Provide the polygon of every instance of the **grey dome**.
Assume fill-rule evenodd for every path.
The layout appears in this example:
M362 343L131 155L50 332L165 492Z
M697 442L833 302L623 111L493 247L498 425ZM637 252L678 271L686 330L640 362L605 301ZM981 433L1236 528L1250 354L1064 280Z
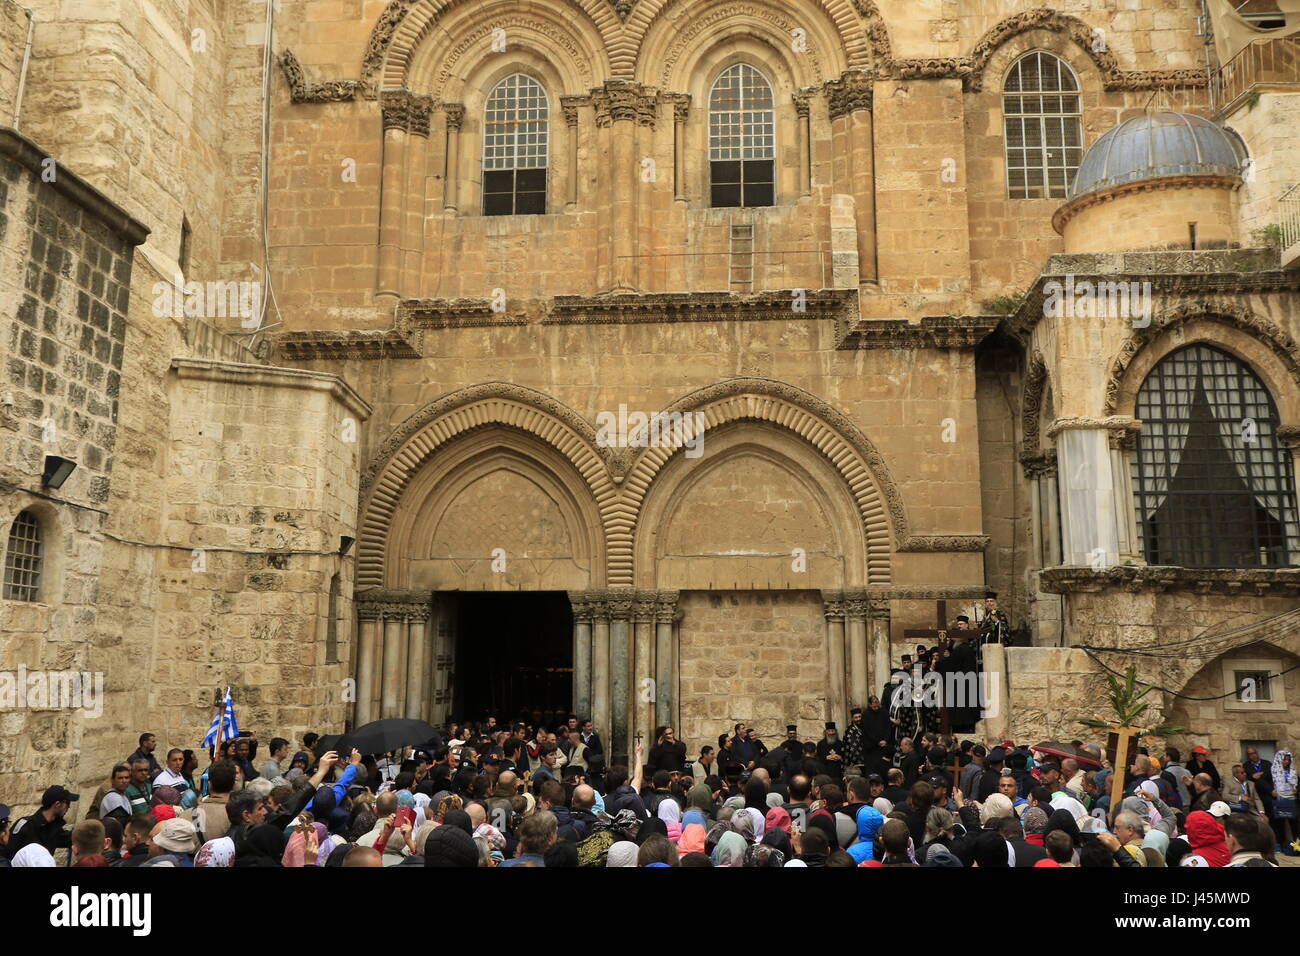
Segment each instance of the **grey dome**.
M1103 134L1084 156L1069 193L1070 199L1125 183L1178 174L1198 174L1239 175L1245 155L1244 146L1235 134L1202 117L1178 112L1161 111L1129 119Z

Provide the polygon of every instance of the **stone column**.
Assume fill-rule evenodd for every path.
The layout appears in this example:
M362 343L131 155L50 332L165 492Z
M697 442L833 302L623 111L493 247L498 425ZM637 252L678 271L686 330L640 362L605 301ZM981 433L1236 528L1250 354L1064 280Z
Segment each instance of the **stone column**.
M609 608L610 676L610 729L609 738L610 756L606 766L612 765L615 756L623 760L630 760L632 753L632 709L630 703L631 650L630 641L630 625L633 608L633 592L629 589L617 589L610 592Z
M446 158L444 204L444 210L455 212L458 208L459 152L459 143L461 127L464 119L465 109L464 104L446 103L443 106L446 122Z
M891 613L889 599L871 599L869 603L870 627L869 639L872 668L870 679L871 696L880 696L891 674L890 665L890 635ZM882 707L888 707L888 701L882 698Z
M400 297L401 237L405 179L406 133L408 122L408 92L404 90L384 90L379 94L383 126L383 162L381 176L378 279L376 295Z
M674 629L678 591L660 591L655 603L655 649L656 675L655 680L656 692L654 721L657 726L672 725L676 730L675 717L677 697L675 683L677 665Z
M609 608L601 593L597 591L591 602L592 624L592 711L589 715L607 747L612 747L611 673ZM607 766L610 756L607 752L606 757Z
M407 678L405 716L410 719L424 719L428 695L427 683L429 675L427 656L429 651L426 627L429 615L429 606L410 605L407 615Z
M411 93L408 98L406 177L401 240L401 280L400 291L403 297L419 296L422 266L425 214L425 190L430 155L429 142L430 114L433 104L431 97Z
M655 125L655 100L641 84L623 80L607 80L605 85L591 93L598 125L611 129L610 178L612 185L612 216L613 220L611 262L613 292L635 292L638 288L637 238L639 226L639 179L641 158L638 154L638 128L644 126L653 129Z
M634 668L631 692L634 717L631 728L633 744L639 739L645 747L647 753L653 741L654 723L659 692L656 677L656 592L650 591L638 591L633 608L634 636Z
M811 196L811 151L812 147L810 109L810 91L801 89L792 95L798 119L798 140L797 145L799 161L799 189L802 196Z
M379 640L379 610L376 605L359 602L356 606L358 620L357 667L355 677L356 696L354 714L354 724L360 726L377 718L373 690L376 678L375 669L376 650Z
M1137 530L1135 500L1133 495L1131 459L1133 448L1140 426L1135 421L1132 427L1113 428L1110 432L1109 439L1112 473L1116 479L1116 516L1118 547L1121 560L1137 563L1144 560Z
M687 201L686 176L686 126L690 111L691 95L686 93L673 93L665 95L665 99L672 104L674 112L674 201Z
M824 613L827 623L827 639L826 643L828 664L827 703L826 720L835 721L838 728L843 728L847 710L845 702L846 683L845 666L845 605L842 592L823 590L822 594L824 601Z
M384 634L380 716L384 718L401 717L403 709L404 681L403 663L406 638L406 605L391 604L384 607Z
M856 228L859 283L877 281L876 268L872 107L873 80L868 73L854 70L843 73L839 79L828 83L830 116L837 135L835 139L837 180L836 192L839 192L841 162L853 197Z
M570 592L569 596L573 610L574 630L572 710L580 719L592 718L592 605L582 592Z
M870 603L863 591L846 592L845 608L847 625L849 706L866 707L871 685L868 657L867 621L870 613Z
M560 101L566 124L568 151L569 180L567 200L567 204L572 207L577 205L579 194L579 167L578 163L579 151L579 107L590 102L586 96L561 96Z
M454 647L455 635L453 627L452 610L445 599L438 598L436 609L436 614L431 625L433 636L432 688L430 714L430 722L437 726L446 721L450 715L454 658Z

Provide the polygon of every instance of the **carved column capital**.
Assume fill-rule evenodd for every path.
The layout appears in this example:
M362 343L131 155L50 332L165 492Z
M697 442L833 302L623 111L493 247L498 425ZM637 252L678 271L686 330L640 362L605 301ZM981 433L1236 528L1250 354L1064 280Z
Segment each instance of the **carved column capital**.
M417 94L411 94L408 99L408 129L411 134L428 137L430 129L430 116L435 103L433 97Z
M851 620L858 621L867 619L870 615L870 601L862 599L845 600L845 614Z
M1293 449L1300 447L1300 426L1296 425L1280 425L1276 431L1276 435L1279 442L1284 448Z
M801 118L806 118L810 117L811 95L810 90L802 89L793 93L792 97L795 107L797 115Z
M629 590L618 589L609 591L609 596L606 602L609 618L613 621L627 621L631 619L635 600L633 591Z
M591 94L591 102L595 109L597 124L604 127L620 121L633 121L643 126L654 127L656 123L656 95L653 89L642 84L623 80L608 80L603 87L594 89Z
M380 91L380 105L384 130L406 130L409 124L410 96L409 91L402 89L390 89Z
M890 602L888 599L870 599L870 616L872 620L883 620L888 621L891 615Z
M871 110L873 106L873 77L868 73L857 69L843 72L839 78L827 81L824 85L828 95L830 118L833 120L859 110Z
M692 98L691 94L670 92L659 95L661 101L672 105L674 112L674 121L678 123L684 122L688 119Z
M561 108L568 127L573 128L577 126L579 117L578 111L580 107L592 104L590 96L565 95L560 97Z
M655 603L655 620L659 623L671 623L676 615L679 592L675 591L659 591Z
M823 590L821 594L823 599L823 607L824 615L828 621L843 620L845 615L845 607L844 592L840 590Z
M444 103L442 107L445 115L448 130L452 130L459 131L462 127L465 114L465 105L458 103Z

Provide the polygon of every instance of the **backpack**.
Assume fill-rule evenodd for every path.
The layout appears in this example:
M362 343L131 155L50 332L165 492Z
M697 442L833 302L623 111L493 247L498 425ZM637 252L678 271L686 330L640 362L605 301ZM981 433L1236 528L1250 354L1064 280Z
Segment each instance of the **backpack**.
M1183 805L1181 795L1177 785L1177 781L1168 770L1161 772L1159 786L1161 799L1169 806L1174 809L1182 809Z

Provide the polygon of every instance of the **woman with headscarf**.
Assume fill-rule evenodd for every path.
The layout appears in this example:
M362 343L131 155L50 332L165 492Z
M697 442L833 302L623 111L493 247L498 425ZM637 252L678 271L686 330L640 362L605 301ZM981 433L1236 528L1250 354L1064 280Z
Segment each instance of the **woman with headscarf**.
M1063 830L1069 835L1073 846L1078 847L1082 844L1081 834L1077 823L1073 815L1067 810L1062 809L1054 811L1048 818L1048 822L1043 832L1044 841L1054 830ZM1024 812L1028 813L1028 809Z
M754 841L760 841L766 830L766 820L764 811L755 806L747 806L744 810L738 811L738 815L742 813L749 815L753 825Z
M711 858L715 867L743 867L744 857L748 845L743 837L736 832L730 831L723 834L713 852Z
M1024 834L1024 838L1026 842L1040 847L1044 846L1045 834L1049 819L1047 813L1040 807L1027 807L1021 818Z
M827 809L820 809L813 812L808 819L808 825L809 829L815 828L821 830L826 836L830 853L840 849L837 829L833 815Z
M681 808L675 799L665 799L659 803L656 813L659 820L665 824L667 838L675 844L679 841L682 829L681 823L682 813Z
M722 835L730 831L730 824L718 821L706 829L705 852L711 855L721 839Z
M765 823L764 830L765 834L775 828L783 831L789 833L791 826L791 818L789 812L782 807L773 807L767 811L765 818Z
M1166 856L1170 843L1170 837L1161 830L1152 828L1146 831L1141 845L1141 849L1147 860L1147 867L1166 867Z
M679 854L683 856L687 854L696 852L705 853L706 831L704 825L693 823L683 827L677 845Z
M1270 822L1278 843L1285 855L1298 855L1291 845L1300 835L1297 825L1297 798L1298 778L1291 751L1283 749L1276 752L1271 768L1273 795L1273 804ZM1288 825L1291 833L1288 839Z
M776 828L769 828L760 842L781 852L786 861L793 859L795 855L790 835L787 831Z
M644 822L640 827L637 833L636 842L638 846L643 845L649 837L656 834L661 835L667 838L668 834L667 824L660 818L656 817Z
M706 784L697 784L688 791L687 798L687 808L681 821L684 826L693 823L697 823L707 827L714 811L712 792Z
M236 844L235 867L280 867L284 846L283 832L265 823L257 823L245 830L242 841Z
M205 842L199 849L195 857L194 866L202 868L222 868L234 866L235 852L235 846L232 838L227 836Z
M757 843L746 849L742 865L748 868L771 867L784 867L785 857L780 851L769 845Z
M986 829L996 826L999 819L1014 816L1014 808L1010 798L1000 793L992 793L984 802L981 807L979 816L980 822Z
M639 849L638 844L628 841L620 841L612 844L608 849L606 866L613 868L636 868Z
M739 835L748 844L755 841L754 823L753 817L742 809L735 812L730 821L731 831Z

